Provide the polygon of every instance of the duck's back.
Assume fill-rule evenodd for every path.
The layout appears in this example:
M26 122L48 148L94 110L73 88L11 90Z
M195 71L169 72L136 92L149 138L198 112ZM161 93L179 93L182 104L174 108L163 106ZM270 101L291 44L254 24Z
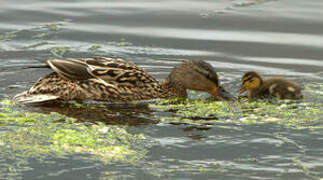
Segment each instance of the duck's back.
M63 60L59 59L46 61L55 72L41 78L27 91L16 96L15 98L17 101L31 103L38 103L56 100L61 100L65 101L74 100L92 100L99 101L120 102L150 99L157 98L161 90L161 88L157 80L135 64L121 59L107 58L88 58L84 59L67 59Z
M295 82L287 80L283 78L272 78L265 80L259 91L259 95L263 97L276 97L280 99L298 99L302 98L300 86L295 83Z

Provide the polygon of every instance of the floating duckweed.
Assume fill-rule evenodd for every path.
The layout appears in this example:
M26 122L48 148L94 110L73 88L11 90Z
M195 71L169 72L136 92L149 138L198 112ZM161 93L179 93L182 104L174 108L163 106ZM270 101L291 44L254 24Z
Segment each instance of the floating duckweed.
M15 110L14 107L14 102L9 100L4 100L0 102L0 123L3 124L29 124L34 122L38 119L43 119L47 117L49 115L44 114L27 112L20 112ZM54 112L50 114L53 117L55 117L59 114Z
M307 94L308 98L313 97L317 100L317 102L302 100L280 100L276 99L266 100L248 101L247 99L232 103L231 102L227 102L204 100L172 99L159 101L159 103L150 105L151 108L158 111L171 112L170 116L163 116L160 120L165 122L198 123L208 123L212 121L227 123L241 123L245 124L266 123L275 123L282 124L286 126L300 129L303 128L323 128L322 118L323 116L323 111L322 93L323 85L314 83L312 84L308 84L305 89L305 94Z
M58 29L58 25L60 24L46 24L45 27L52 31L57 31Z
M305 90L311 94L311 95L316 97L317 98L323 99L323 84L315 83L309 83L311 84L306 84L305 86Z
M175 117L173 113L170 117L165 116L161 118L161 121L174 123L178 122L179 123L203 123L203 121L207 120L207 122L228 118L230 116L235 116L234 112L230 105L230 103L226 102L217 101L203 100L194 100L178 98L173 98L166 100L162 100L157 104L151 104L150 107L158 111L163 111L175 113Z
M307 126L311 126L316 125L320 122L322 115L323 117L323 112L321 111L322 105L295 101L296 102L282 101L278 103L268 103L268 101L255 101L253 102L248 102L241 104L241 107L243 118L251 119L256 116L259 122L275 122L287 125L292 127L299 128L303 128Z
M30 114L26 114L24 115L20 113L14 113L10 114L0 113L0 124L6 123L23 124L31 122L35 122L35 119L31 118L30 119Z
M2 108L7 107L11 107L11 108L16 104L14 102L8 99L5 99L1 101L0 104Z
M98 52L101 50L98 50L102 47L99 45L93 45L89 48L87 49L90 51L94 52Z
M7 40L5 41L11 40L11 39L16 37L17 36L15 32L8 32L10 33L0 34L0 40Z
M131 148L131 143L144 138L142 135L131 135L127 133L125 129L113 127L106 127L102 125L82 126L82 125L77 128L69 129L61 129L57 131L52 136L52 143L51 148L57 150L58 152L64 150L64 152L75 153L84 153L91 154L102 157L105 162L115 161L128 162L138 160L142 157L139 153L132 149Z
M83 108L96 109L100 109L105 108L107 107L103 104L94 104L84 103L80 103L76 101L71 101L67 104L71 105L69 106L75 108L81 108L79 109ZM104 109L107 111L108 111L108 109Z
M71 48L68 47L57 47L53 49L52 48L51 52L54 56L62 58L65 53Z
M42 39L46 37L47 35L48 37L48 34L43 32L44 33L40 33L34 36L33 37L33 38L37 38Z
M0 157L7 158L9 162L17 159L17 157L28 160L29 158L41 160L45 158L49 158L53 157L58 158L72 154L85 155L89 154L93 156L83 156L80 158L85 158L99 160L105 163L117 162L126 163L134 163L143 158L146 152L143 143L145 139L144 135L140 134L129 134L124 127L108 126L102 123L95 124L87 123L77 123L76 120L54 112L48 114L25 112L20 112L15 110L14 103L8 100L2 100L0 108L0 121L8 123L10 121L17 126L7 131L6 126L0 125L1 132L0 137L0 144L1 148ZM13 156L5 156L10 153ZM21 164L17 165L21 170ZM18 168L12 167L13 171ZM64 120L63 124L60 120ZM17 174L12 172L9 174Z
M323 179L311 173L309 167L303 163L302 162L301 160L294 158L296 159L292 159L291 161L302 170L304 174L312 179L318 179L322 180Z
M26 31L30 32L31 34L35 33L39 33L38 34L31 36L34 38L41 39L46 37L53 33L54 33L59 30L59 26L62 26L63 24L68 22L66 21L63 22L61 24L61 22L49 24L44 24L25 29L10 31L11 32L1 33L0 36L0 41L9 41L24 34L25 34ZM44 31L46 32L41 32Z
M132 43L127 41L124 39L120 39L120 42L115 41L109 42L108 43L109 45L118 46L124 47L125 46L132 46L133 44Z

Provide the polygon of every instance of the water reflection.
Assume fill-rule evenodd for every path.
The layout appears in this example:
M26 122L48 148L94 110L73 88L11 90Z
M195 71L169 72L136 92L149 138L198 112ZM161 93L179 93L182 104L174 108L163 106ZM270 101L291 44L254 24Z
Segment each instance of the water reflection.
M148 108L148 103L140 103L142 104L116 105L118 104L106 106L82 105L82 107L78 107L78 105L68 104L49 104L46 106L40 107L26 108L30 111L45 113L56 112L76 119L80 122L88 122L95 123L102 122L106 124L113 125L131 125L129 126L140 125L155 124L159 122L148 117L154 112ZM64 121L64 119L61 120Z

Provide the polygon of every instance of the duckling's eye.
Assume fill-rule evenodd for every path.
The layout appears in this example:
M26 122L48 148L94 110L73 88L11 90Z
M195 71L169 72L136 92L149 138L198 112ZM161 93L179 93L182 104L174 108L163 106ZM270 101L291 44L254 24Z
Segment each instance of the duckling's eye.
M252 77L250 77L248 78L244 80L243 79L243 84L247 82L252 82L253 81Z

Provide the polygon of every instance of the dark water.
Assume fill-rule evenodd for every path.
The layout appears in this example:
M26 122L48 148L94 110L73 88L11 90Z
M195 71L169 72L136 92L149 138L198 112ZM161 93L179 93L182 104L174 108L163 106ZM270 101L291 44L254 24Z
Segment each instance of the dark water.
M191 0L135 1L131 0L117 1L101 1L71 0L67 1L29 0L14 1L2 0L0 10L0 99L8 98L19 92L27 89L41 76L50 72L34 58L111 56L120 57L138 64L160 80L166 77L172 67L183 59L203 59L211 63L219 73L221 81L228 90L234 92L239 88L239 80L244 71L256 70L265 75L284 75L302 84L315 82L323 83L323 0L243 0L195 1ZM21 175L23 179L96 179L104 177L104 172L108 171L112 174L111 179L292 179L323 179L323 131L308 129L300 130L292 129L276 124L264 124L246 125L218 123L210 127L191 124L175 124L156 121L149 109L144 107L133 109L129 108L117 109L118 113L125 114L131 111L131 116L127 115L112 121L99 113L89 113L77 116L78 113L64 109L66 114L80 118L99 119L111 124L129 124L129 131L135 133L143 133L158 142L149 148L145 158L139 165L123 164L118 163L106 165L96 162L85 162L72 157L65 159L53 159L54 163L46 163L30 160L31 170L26 171ZM54 109L43 109L47 112Z

